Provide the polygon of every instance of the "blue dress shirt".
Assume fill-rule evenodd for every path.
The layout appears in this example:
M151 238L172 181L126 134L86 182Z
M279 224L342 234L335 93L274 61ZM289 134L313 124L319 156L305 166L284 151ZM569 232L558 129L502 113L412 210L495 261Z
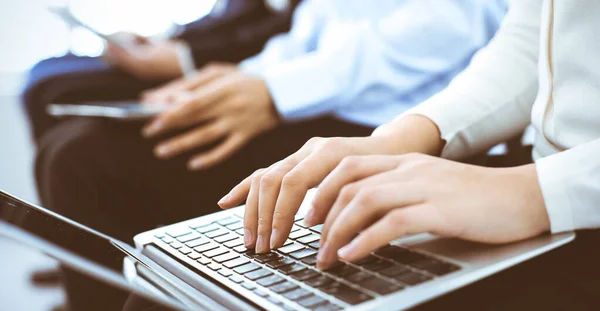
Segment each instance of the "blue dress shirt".
M396 116L445 88L454 76L467 66L475 52L487 44L494 35L507 9L506 0L306 0L296 9L291 32L273 37L261 53L242 62L239 67L248 73L258 75L265 79L277 109L285 120L294 121L329 114L350 122L371 126L377 126L390 121Z

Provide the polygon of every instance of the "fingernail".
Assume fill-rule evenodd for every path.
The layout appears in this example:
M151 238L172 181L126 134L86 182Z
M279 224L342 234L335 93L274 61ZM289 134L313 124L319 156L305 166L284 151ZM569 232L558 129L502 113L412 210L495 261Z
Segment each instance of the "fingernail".
M303 221L305 225L309 226L313 226L315 221L313 218L315 217L314 214L315 214L313 209L311 208L305 216L304 221Z
M159 120L157 120L145 128L144 128L143 132L144 136L152 136L158 133L162 128L162 122Z
M347 259L352 256L352 255L355 251L355 244L356 243L352 242L351 243L345 246L338 250L338 256L343 259Z
M268 247L266 244L266 240L264 239L262 235L259 235L257 240L256 249L256 253L264 253L268 251Z
M189 169L193 170L197 170L202 168L203 166L203 161L200 159L196 159L189 162Z
M228 194L223 197L218 201L218 205L222 205L223 204L230 200L231 195L230 193Z
M279 241L280 235L279 237L279 233L277 229L273 229L272 233L271 234L270 243L270 247L271 249L275 249L277 245L277 241Z
M251 247L252 241L252 234L250 230L248 229L244 229L244 243L247 248Z
M335 259L332 255L329 244L325 243L320 249L317 259L318 264L322 266L334 261Z
M156 149L156 151L157 155L161 157L165 157L169 155L170 149L168 145L159 145Z

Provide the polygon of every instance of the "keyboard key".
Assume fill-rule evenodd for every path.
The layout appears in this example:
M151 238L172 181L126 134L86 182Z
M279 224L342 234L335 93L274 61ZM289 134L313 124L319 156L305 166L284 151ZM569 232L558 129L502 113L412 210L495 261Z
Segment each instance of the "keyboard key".
M217 230L221 228L221 227L215 224L210 224L205 226L194 228L195 229L199 232L205 234L209 232Z
M188 253L188 257L194 260L196 260L202 257L202 255L194 251L192 251L189 255Z
M409 270L406 272L396 276L394 278L399 281L405 284L413 286L427 281L432 279L432 278L423 274Z
M185 245L191 248L192 248L209 243L210 241L210 240L204 237L202 237L186 242Z
M308 279L304 281L304 283L312 287L317 288L327 285L333 282L333 279L330 278L324 275L319 275L319 276Z
M448 263L432 258L427 259L411 263L411 266L421 270L424 270L433 274L439 276L445 275L460 269L460 267L456 265Z
M271 286L285 281L285 279L279 276L275 275L270 275L272 276L265 277L258 280L257 283L258 284L264 287L269 287Z
M236 234L232 233L227 233L227 234L214 238L215 241L219 243L224 243L238 238L240 237Z
M211 261L211 260L205 257L203 257L199 259L196 261L203 265L207 265L212 262Z
M355 273L359 272L360 270L356 268L349 265L340 265L340 266L329 269L326 272L331 274L335 276L341 277L348 276Z
M316 250L308 248L305 248L292 253L288 254L295 259L300 259L316 254L317 252Z
M319 305L325 304L329 302L321 297L314 295L308 297L301 300L297 301L298 304L306 308L313 308Z
M245 232L244 228L240 228L240 229L235 230L235 234L236 232L237 234L243 236L244 234L244 230Z
M184 245L181 243L177 241L175 241L169 245L172 246L170 247L177 249L179 249L183 247Z
M239 253L243 253L247 251L246 247L243 245L239 246L233 248L234 250L235 251Z
M296 220L295 223L298 226L304 228L309 228L304 224L303 219L298 219L300 220Z
M232 269L242 265L244 265L250 262L248 259L241 257L237 257L237 258L224 262L223 265L227 268L228 268ZM238 256L240 255L235 255Z
M288 258L281 257L276 260L270 261L267 264L266 262L266 266L273 269L277 269L284 266L289 265L294 263L294 261L293 260Z
M389 277L393 277L402 274L406 272L410 272L411 270L401 265L394 265L387 268L378 271L379 274Z
M323 227L325 225L321 224L319 225L317 225L309 228L311 231L319 233L319 234L322 233Z
M389 267L395 265L391 262L386 260L380 259L378 259L374 261L367 264L363 265L364 268L371 271L378 271Z
M284 297L293 301L297 301L309 296L313 294L303 288L299 288L285 293L283 295Z
M302 270L307 269L305 266L301 265L296 263L297 264L295 264L284 266L277 270L283 274L288 275Z
M380 278L371 278L357 284L361 287L381 295L385 295L402 289L405 287Z
M283 248L283 246L287 246L294 243L294 241L289 239L288 238L282 246Z
M212 263L207 266L212 270L216 271L220 269L222 267L218 264L216 263Z
M258 269L260 270L253 271L245 274L244 276L249 279L253 281L258 280L258 279L272 275L272 274L269 270L263 269Z
M173 238L166 236L165 236L161 239L164 243L169 244L175 241Z
M229 217L225 218L222 219L218 220L217 219L217 223L223 226L227 226L227 225L235 223L241 221L237 218L233 217Z
M368 255L368 256L358 261L354 262L355 265L363 266L365 265L373 262L379 260L379 258L372 255Z
M411 251L407 249L396 246L389 245L376 251L375 253L385 258L387 258L403 264L409 264L427 258L427 257L421 254Z
M285 254L289 254L289 253L297 251L304 248L301 244L290 244L290 245L279 248L278 251Z
M210 250L215 249L219 247L219 245L213 242L211 242L194 248L194 250L200 253L202 253Z
M199 233L194 231L190 231L190 233L179 237L177 239L179 242L184 243L197 239L202 237Z
M212 231L205 234L207 237L213 239L219 236L225 235L225 234L229 233L226 229L220 228L218 230Z
M278 294L281 294L295 289L299 287L295 284L290 282L284 282L270 287L269 289L274 292Z
M259 254L258 256L254 257L255 260L260 263L265 263L274 260L278 260L276 259L283 258L279 254L272 252L269 253L263 254Z
M249 290L252 290L256 288L256 287L253 283L247 282L243 282L242 281L241 286Z
M223 247L219 247L219 248L214 249L203 253L203 255L209 258L210 258L224 254L228 252L229 251L228 249Z
M252 258L253 259L261 255L262 254L257 254L254 249L249 249L244 253L244 257L245 256L249 258Z
M313 234L297 239L298 242L305 244L307 244L320 240L320 235L314 234Z
M170 236L174 238L177 238L192 233L192 230L189 228L185 226L183 226L177 225L179 226L172 227L168 229L165 233Z
M302 281L307 280L309 279L320 275L319 273L311 269L303 269L305 270L298 271L292 274L291 273L291 277L297 280Z
M363 271L359 271L359 272L348 275L343 278L352 283L357 284L366 280L374 277L373 275Z
M238 284L242 283L244 280L244 278L238 275L233 275L229 277L230 280L235 283Z
M230 270L226 269L220 269L218 273L226 277L228 277L232 275L233 274Z
M310 243L309 246L315 249L319 249L320 247L320 241L315 241L317 242Z
M233 231L237 230L241 228L243 228L243 222L241 221L237 221L237 222L227 225L226 228Z
M335 282L320 288L324 292L334 296L339 299L347 303L354 305L359 304L363 302L374 298L366 293L363 293L344 284Z
M193 250L186 246L182 246L184 247L179 248L179 252L185 255L192 253Z
M156 232L154 235L156 238L161 239L165 238L166 236L164 232Z
M276 305L280 305L283 304L281 301L276 298L272 296L268 296L270 297L267 297L267 300L272 303Z
M293 226L290 232L294 232L301 229L302 228L296 225L293 225Z
M329 302L329 303L322 305L316 306L318 307L313 308L313 311L335 311L342 310L342 308L337 305L334 304Z
M214 261L218 263L222 263L236 258L240 258L240 255L234 252L230 252L223 254L213 258Z
M234 271L235 272L239 274L243 274L260 269L260 266L254 263L249 263L235 268Z
M254 290L254 293L259 296L262 297L267 297L268 295L268 293L262 290L257 288L257 289Z
M193 229L196 229L206 227L212 224L212 222L205 220L207 219L203 219L201 220L197 220L193 221L190 223L188 223L188 226Z
M234 240L229 241L223 244L227 247L232 248L233 248L244 244L243 240L240 236L239 238L236 234L236 239Z
M303 258L301 261L306 264L308 265L315 266L317 262L317 255L315 254L308 257Z
M301 229L294 232L290 233L289 238L294 240L308 235L312 233L311 232L305 229Z

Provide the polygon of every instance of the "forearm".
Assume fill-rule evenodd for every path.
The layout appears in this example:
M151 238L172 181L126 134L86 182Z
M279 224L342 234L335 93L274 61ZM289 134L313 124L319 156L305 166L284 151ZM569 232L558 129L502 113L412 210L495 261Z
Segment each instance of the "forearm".
M426 117L419 115L405 115L397 118L393 121L379 127L373 132L372 136L382 139L388 148L389 154L400 154L413 152L439 156L446 142L441 137L440 131L435 123Z

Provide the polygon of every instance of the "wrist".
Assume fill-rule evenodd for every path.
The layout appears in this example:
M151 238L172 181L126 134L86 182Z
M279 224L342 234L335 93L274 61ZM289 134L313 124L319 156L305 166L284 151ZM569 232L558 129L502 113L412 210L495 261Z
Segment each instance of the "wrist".
M386 144L390 154L402 154L415 152L438 156L440 155L445 143L437 126L432 120L420 115L405 115L379 127L373 132L372 137L376 137L383 140L381 141Z
M514 189L515 193L521 193L518 197L521 202L514 202L523 208L524 213L530 220L530 225L535 234L539 234L550 231L550 219L546 207L545 201L542 192L537 173L537 169L535 164L529 164L527 165L505 169L507 173L505 181L509 185Z

